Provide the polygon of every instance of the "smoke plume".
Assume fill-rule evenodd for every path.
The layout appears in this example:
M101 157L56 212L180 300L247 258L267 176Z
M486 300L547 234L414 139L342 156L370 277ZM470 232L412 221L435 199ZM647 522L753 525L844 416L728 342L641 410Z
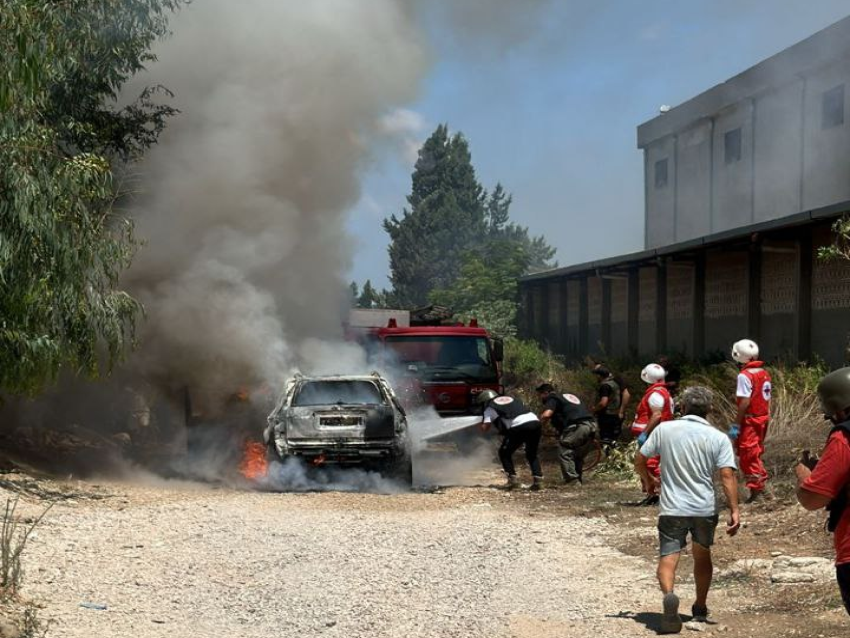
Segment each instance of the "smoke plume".
M359 199L359 174L369 156L372 138L387 135L386 114L412 99L427 63L410 4L395 0L294 3L265 0L237 3L227 0L207 0L190 5L172 23L173 36L157 50L159 61L138 81L165 85L175 92L174 104L181 111L140 169L141 194L132 213L145 243L126 282L147 308L138 363L147 374L177 379L188 384L232 391L241 385L271 382L278 388L283 375L316 359L316 339L339 338L346 299L344 280L352 252L343 227L346 210ZM359 354L348 351L355 367Z

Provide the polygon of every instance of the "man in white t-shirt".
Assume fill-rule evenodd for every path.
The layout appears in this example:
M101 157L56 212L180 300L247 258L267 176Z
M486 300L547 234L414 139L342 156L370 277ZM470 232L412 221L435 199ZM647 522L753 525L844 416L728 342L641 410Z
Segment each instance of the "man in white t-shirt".
M647 491L651 494L661 491L659 523L660 554L657 575L664 597L661 633L679 633L683 624L678 613L679 601L674 592L675 575L681 551L686 547L688 534L692 538L696 600L692 608L694 620L703 621L708 617L707 598L713 572L711 553L718 516L713 477L719 471L730 512L727 534L736 535L740 522L738 503L735 455L729 438L705 420L712 406L712 392L706 388L697 386L686 389L681 398L682 418L661 423L652 432L636 456L635 466ZM647 468L647 459L661 455L661 479L654 477Z

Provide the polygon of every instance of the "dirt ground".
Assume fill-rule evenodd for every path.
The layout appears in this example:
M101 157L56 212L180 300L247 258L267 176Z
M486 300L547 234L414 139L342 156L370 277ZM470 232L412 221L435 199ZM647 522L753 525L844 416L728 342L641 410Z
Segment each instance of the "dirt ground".
M65 638L162 637L389 636L521 638L654 636L660 599L654 579L655 509L632 506L641 497L633 485L591 479L583 488L565 488L551 483L542 492L507 492L485 485L500 478L494 470L480 486L394 494L324 493L273 493L148 478L133 483L33 480L22 474L4 475L4 496L22 492L21 515L34 516L48 499L57 501L26 548L24 594L41 606L40 616L51 623L48 636ZM718 579L710 601L714 623L703 627L702 634L745 637L846 636L850 627L833 584L778 585L747 573ZM770 501L744 510L744 528L735 539L720 537L715 554L719 570L741 558L769 558L774 554L829 557L831 549L819 515L806 513L781 492ZM694 593L687 558L680 568L683 611L688 612Z

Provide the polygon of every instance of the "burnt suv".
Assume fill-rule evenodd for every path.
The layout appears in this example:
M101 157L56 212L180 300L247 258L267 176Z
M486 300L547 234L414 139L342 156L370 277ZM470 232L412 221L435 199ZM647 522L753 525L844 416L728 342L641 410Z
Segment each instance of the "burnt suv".
M272 459L281 461L291 457L298 457L314 465L333 464L375 467L386 473L410 479L410 460L408 448L408 426L405 412L388 382L376 372L366 376L334 376L312 377L297 375L288 381L283 395L268 418L268 424L264 432L264 439Z

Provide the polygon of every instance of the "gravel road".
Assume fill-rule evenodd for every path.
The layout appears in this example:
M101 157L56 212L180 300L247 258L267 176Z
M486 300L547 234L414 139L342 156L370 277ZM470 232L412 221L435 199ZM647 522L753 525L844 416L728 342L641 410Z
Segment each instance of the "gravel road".
M606 523L598 519L555 516L533 506L534 493L509 494L489 488L457 488L434 494L261 493L173 484L143 487L111 484L98 488L109 497L99 500L80 499L57 505L37 532L27 552L25 593L44 605L43 616L52 620L49 638L208 637L248 638L325 636L329 638L376 637L615 637L655 635L640 622L658 609L652 565L609 548ZM104 603L107 610L83 609L79 603ZM681 590L689 604L689 586Z

